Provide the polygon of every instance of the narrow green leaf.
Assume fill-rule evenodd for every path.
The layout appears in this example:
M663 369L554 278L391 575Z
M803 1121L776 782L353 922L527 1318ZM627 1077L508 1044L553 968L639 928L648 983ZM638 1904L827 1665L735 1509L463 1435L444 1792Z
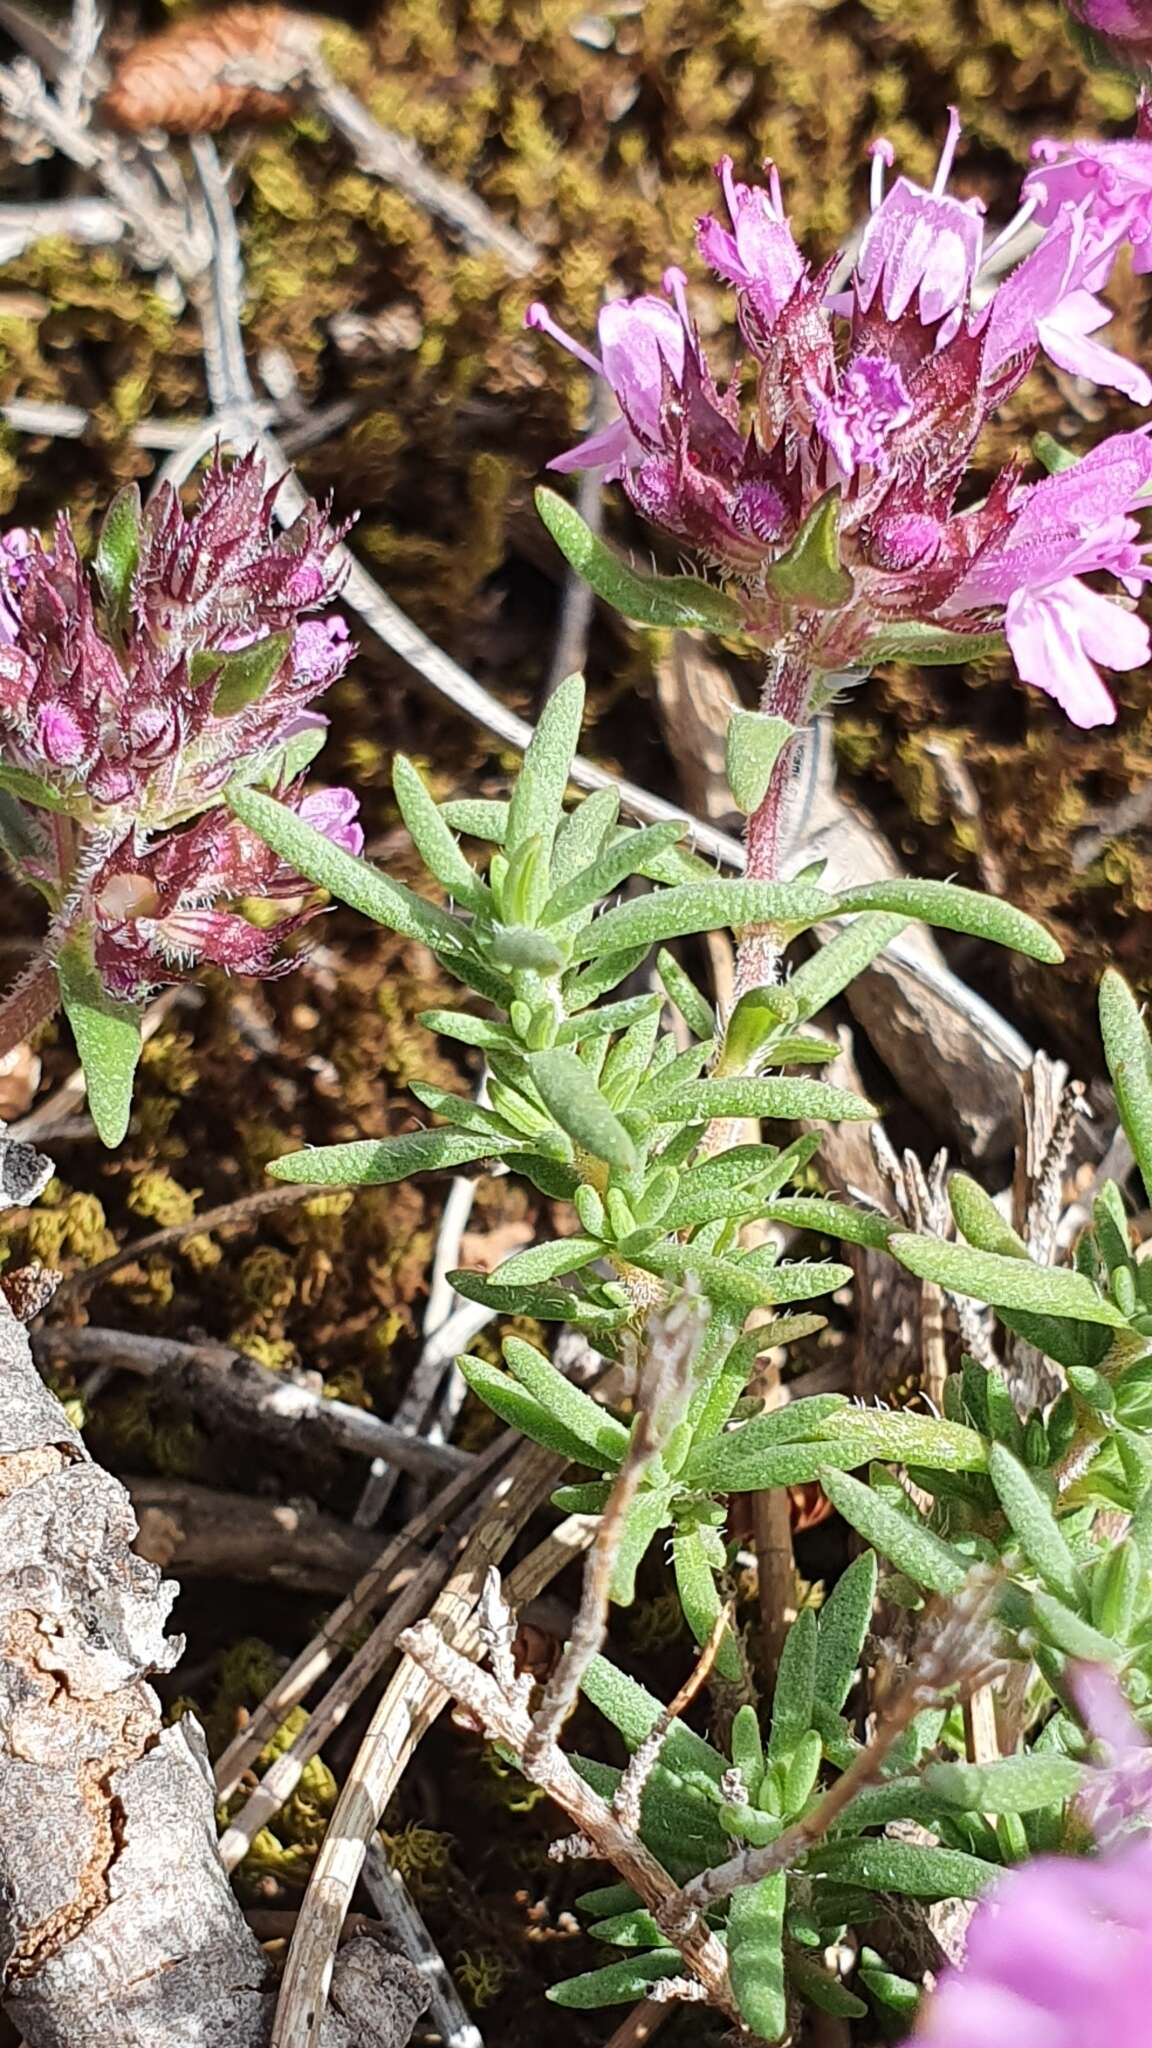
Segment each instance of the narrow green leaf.
M688 828L686 822L670 821L627 833L601 853L552 895L541 912L540 922L545 925L561 923L613 893L626 879L640 872L640 865L683 837Z
M761 1268L748 1262L717 1258L696 1251L694 1246L660 1246L633 1255L637 1263L676 1280L695 1278L704 1292L712 1299L724 1305L749 1309L814 1299L846 1285L852 1276L850 1268L836 1263L786 1265Z
M726 734L725 773L737 808L747 816L756 811L765 796L778 760L797 730L786 718L738 709L731 714Z
M596 1465L599 1461L594 1450L584 1439L567 1428L562 1420L510 1375L484 1361L468 1356L460 1356L455 1362L467 1385L500 1419L537 1443L580 1465Z
M788 991L796 1005L798 1019L812 1018L857 978L909 924L910 917L902 915L875 913L860 916L794 970L787 984Z
M494 1157L502 1148L498 1141L481 1134L449 1130L411 1131L393 1139L359 1141L324 1147L310 1147L270 1163L267 1170L272 1178L288 1182L326 1186L387 1185L420 1172L452 1170L480 1159Z
M1120 1328L1127 1327L1127 1318L1082 1275L1071 1268L1042 1268L1018 1257L986 1252L931 1237L896 1232L889 1241L888 1250L917 1277L935 1282L951 1292L977 1299L992 1306Z
M587 1931L591 1937L607 1944L625 1948L651 1949L663 1947L666 1938L653 1916L640 1907L630 1907L618 1913L590 1924Z
M1061 947L1046 929L1025 913L986 894L944 882L903 878L861 884L838 893L836 900L837 911L877 911L905 914L927 924L967 934L997 943L1048 964L1059 964L1064 958Z
M662 1222L668 1231L707 1223L719 1217L737 1218L759 1214L763 1205L795 1169L795 1156L790 1146L787 1156L768 1145L740 1145L701 1160L683 1174L674 1199Z
M1028 1248L1001 1213L995 1202L979 1184L965 1173L957 1172L951 1176L948 1188L950 1206L958 1229L969 1244L978 1250L1006 1257L1030 1259Z
M762 1455L783 1446L801 1444L815 1456L827 1447L814 1436L819 1423L848 1411L847 1396L835 1394L812 1397L760 1415L730 1434L719 1436L710 1432L705 1436L702 1416L699 1439L684 1466L681 1478L692 1490L719 1491L724 1489L714 1485L713 1472L718 1460L724 1463L725 1478L729 1474L731 1455L750 1443L754 1454ZM750 1334L737 1347L741 1355L740 1370L745 1381L754 1359L756 1339ZM768 1339L775 1324L768 1324L763 1334Z
M671 1520L670 1502L672 1489L654 1487L638 1494L628 1511L614 1561L611 1588L611 1599L620 1606L629 1607L634 1600L636 1574L654 1538Z
M89 1108L98 1133L105 1147L113 1148L122 1142L128 1127L135 1074L141 1051L141 1007L111 999L104 991L86 940L77 938L63 948L56 960L62 1003L73 1033L87 1091Z
M804 1078L768 1077L709 1078L686 1085L660 1104L660 1122L692 1122L723 1118L755 1118L791 1121L806 1117L816 1121L866 1121L878 1115L875 1106L853 1092Z
M495 1268L493 1278L501 1285L536 1284L548 1281L578 1270L604 1254L605 1246L601 1239L576 1235L564 1239L548 1241L512 1255Z
M732 1896L727 1923L728 1960L733 1993L744 2024L752 2034L767 2042L779 2041L787 2030L787 2003L784 1984L783 1926L787 1887L786 1873L779 1872L737 1890Z
M788 1965L789 1981L805 2000L820 2010L842 2019L867 2017L868 2006L850 1991L842 1982L797 1948L790 1954Z
M924 621L894 621L884 626L867 641L860 656L861 666L867 668L891 661L904 661L922 666L961 665L1004 651L1006 643L1001 633L959 633Z
M511 973L527 971L549 976L558 973L565 964L565 954L550 936L529 926L497 924L493 927L487 939L488 955L496 965Z
M820 1475L825 1494L841 1515L901 1571L930 1590L948 1596L956 1595L965 1581L968 1565L963 1557L928 1528L885 1501L873 1489L844 1472L829 1469Z
M856 1841L831 1840L817 1846L804 1860L804 1873L873 1890L931 1900L974 1899L1002 1873L997 1865L963 1852L886 1839L871 1839Z
M76 792L63 794L41 778L14 765L0 762L0 788L22 801L37 807L57 812L72 810L78 800Z
M346 853L290 809L260 791L231 784L226 794L230 807L260 838L300 873L385 927L428 945L433 950L449 958L460 954L466 945L465 927L367 862Z
M531 1055L529 1064L533 1079L550 1113L576 1144L594 1156L623 1171L629 1171L636 1161L633 1141L576 1055L560 1048Z
M1078 455L1061 444L1049 432L1040 431L1033 435L1031 442L1032 453L1049 475L1058 474L1067 469L1075 467L1079 459Z
M818 1196L775 1197L763 1210L764 1220L778 1222L797 1229L810 1231L874 1249L883 1251L897 1226L894 1221L878 1213L854 1208Z
M993 1815L1029 1813L1074 1797L1085 1783L1085 1768L1069 1757L1053 1753L1006 1757L982 1765L950 1762L932 1763L924 1769L922 1782L928 1794L959 1810Z
M214 675L217 679L212 708L216 718L230 717L263 698L283 667L291 651L292 633L284 631L270 634L248 646L230 653L200 652L193 655L189 665L190 680L196 686Z
M475 1016L468 1012L437 1009L420 1013L418 1020L425 1029L477 1048L514 1051L519 1051L519 1043L514 1034L505 1026L488 1019Z
M673 1564L677 1590L685 1618L697 1642L702 1646L708 1643L723 1606L700 1529L690 1524L676 1527L673 1539ZM715 1659L716 1669L723 1678L737 1683L743 1678L744 1665L730 1627L725 1632Z
M987 1445L976 1431L947 1420L909 1410L870 1409L848 1405L813 1423L812 1436L856 1452L855 1463L879 1460L919 1465L930 1469L955 1472L978 1472L987 1469ZM801 1417L809 1404L801 1400L794 1410Z
M584 1010L601 996L617 986L643 964L649 952L648 945L630 947L596 958L581 973L566 975L563 984L564 1002L570 1015Z
M138 563L142 513L139 486L130 483L116 493L108 507L101 525L95 553L94 565L105 603L114 620L119 621L124 614Z
M649 1987L662 1979L681 1975L685 1966L679 1950L662 1948L616 1962L597 1970L585 1973L548 1989L546 1996L553 2003L567 2009L584 2010L619 2004L631 2004L643 1999Z
M393 766L393 790L404 822L425 866L447 891L473 910L484 910L490 907L490 893L464 856L440 809L411 761L404 754L397 754Z
M819 500L806 517L790 548L765 570L765 579L777 597L802 606L835 609L847 603L853 592L853 578L841 563L839 537L840 500L838 491L831 491Z
M919 1984L887 1968L875 1950L864 1948L862 1952L857 1974L875 2002L893 2014L905 2026L911 2025L919 2008L922 1992Z
M656 970L669 1001L677 1009L692 1033L699 1039L706 1040L714 1037L718 1028L715 1011L672 954L662 948L657 956Z
M563 800L574 755L578 746L584 706L584 682L580 675L566 677L549 699L527 750L511 797L505 845L512 852L526 841L539 837L549 861L558 827L563 819Z
M581 1680L581 1689L592 1704L619 1731L629 1752L636 1750L649 1735L663 1712L662 1702L601 1655L593 1658ZM705 1778L718 1788L727 1763L715 1748L679 1719L670 1726L661 1755L661 1763L684 1776Z
M773 1698L768 1754L769 1762L777 1762L786 1758L795 1745L811 1728L815 1688L818 1624L815 1610L807 1606L800 1611L785 1637Z
M1152 1045L1135 996L1123 977L1112 968L1103 975L1099 995L1100 1024L1106 1059L1113 1083L1121 1122L1132 1148L1148 1197L1152 1201Z
M598 1463L615 1470L628 1450L629 1431L603 1406L566 1378L541 1352L524 1340L509 1334L503 1341L503 1356L510 1372L548 1412L554 1415L572 1438L585 1444L590 1454L583 1462Z
M1056 1520L1051 1503L1023 1463L1001 1442L989 1447L988 1472L1010 1526L1029 1564L1053 1594L1076 1609L1083 1602L1084 1588L1071 1553Z
M658 890L614 908L577 935L573 947L573 960L592 959L602 953L642 945L648 948L677 936L752 924L773 924L786 934L796 933L834 913L834 901L827 893L808 884L715 879Z
M503 846L507 833L509 807L507 802L478 799L457 799L447 801L439 806L444 821L451 829L499 846Z
M628 618L653 626L697 628L724 634L739 633L743 619L742 607L716 588L690 577L660 577L641 575L629 567L590 530L574 507L552 490L541 488L534 494L538 513L563 555L598 595Z
M1114 1665L1122 1660L1122 1650L1117 1644L1086 1622L1063 1602L1047 1593L1037 1592L1032 1595L1032 1606L1045 1636L1058 1649L1073 1658Z
M663 999L655 993L624 999L589 1013L581 1013L564 1021L558 1028L555 1043L560 1046L589 1043L595 1039L626 1030L640 1020L659 1015Z
M845 1702L862 1659L875 1600L878 1573L875 1553L866 1551L846 1568L820 1611L815 1674L815 1695L832 1711L839 1712Z

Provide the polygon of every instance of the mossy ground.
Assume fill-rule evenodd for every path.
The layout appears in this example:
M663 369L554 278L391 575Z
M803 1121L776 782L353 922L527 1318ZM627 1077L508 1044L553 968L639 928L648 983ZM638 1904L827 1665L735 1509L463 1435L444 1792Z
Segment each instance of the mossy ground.
M1053 0L647 0L396 1L383 12L360 6L332 36L331 59L383 121L415 137L439 168L472 185L541 246L540 276L510 284L497 259L464 253L413 205L359 172L315 116L226 141L239 154L250 351L286 349L309 404L353 396L358 417L301 463L309 485L359 520L353 544L397 601L490 688L530 716L548 663L558 604L558 567L530 509L541 465L583 425L585 374L522 329L525 298L543 295L578 332L590 329L606 280L633 291L689 255L692 218L713 203L715 158L777 159L797 223L822 254L852 227L863 203L865 142L884 130L909 174L929 176L950 100L959 106L968 137L956 180L1004 220L1035 136L1125 121L1132 97L1116 80L1085 78L1065 43ZM308 959L290 979L256 988L213 980L174 1009L145 1052L134 1128L113 1157L81 1129L54 1143L59 1176L43 1209L0 1236L0 1257L34 1254L75 1270L139 1236L260 1187L267 1160L297 1146L404 1128L415 1074L463 1086L461 1065L415 1021L420 1008L453 1000L425 954L339 911L309 933ZM1088 988L1105 956L1152 982L1152 839L1136 833L1071 874L1068 842L1096 811L1144 783L1152 732L1146 677L1122 683L1117 727L1081 735L998 665L968 672L887 670L851 701L840 722L841 770L916 870L977 878L978 833L953 814L928 743L943 739L961 752L983 805L983 834L1013 898L1055 920L1071 954L1066 971L997 985L1019 1015L1087 1069L1096 1058ZM226 1240L203 1234L124 1266L86 1305L98 1323L233 1341L273 1368L308 1366L339 1396L392 1412L415 1358L442 1183L285 1207ZM0 517L41 524L65 504L85 536L115 485L150 468L128 435L141 418L199 415L205 404L197 320L118 256L44 242L0 277L0 393L84 405L92 419L84 442L52 444L0 431ZM393 1844L492 2043L511 2048L549 2028L573 2043L605 2040L610 2024L541 2008L542 1986L590 1960L567 1915L585 1876L543 1860L552 1821L471 1737L444 1725L423 1751L388 1822ZM512 763L367 640L351 677L334 692L326 774L359 787L376 853L409 882L417 867L389 796L390 757L401 746L428 764L442 789L500 794ZM187 1684L219 1740L319 1618L308 1600L194 1586L177 1617L190 1633ZM658 730L649 645L617 624L598 618L589 653L592 754L667 792L677 785ZM116 1382L88 1417L94 1449L122 1468L262 1485L142 1382ZM1043 426L1078 447L1125 421L1124 406L1037 372L989 441L989 465ZM245 1877L252 1896L294 1899L332 1788L320 1772ZM617 1630L621 1654L673 1689L687 1661L657 1568L640 1611ZM475 1228L496 1232L535 1219L523 1188L494 1181L481 1186ZM1119 280L1117 343L1139 354L1148 330L1144 287ZM316 1476L326 1506L347 1512L360 1476L350 1465ZM4 885L0 913L12 942L35 933L35 908ZM67 1038L50 1030L43 1047L46 1085L71 1067ZM690 2011L669 2021L668 2043L704 2040L709 2025ZM704 327L719 328L724 304L694 275ZM327 1761L343 1771L360 1723L343 1730ZM486 1422L467 1409L463 1440L477 1441ZM612 529L647 546L613 506ZM14 195L44 177L13 172Z

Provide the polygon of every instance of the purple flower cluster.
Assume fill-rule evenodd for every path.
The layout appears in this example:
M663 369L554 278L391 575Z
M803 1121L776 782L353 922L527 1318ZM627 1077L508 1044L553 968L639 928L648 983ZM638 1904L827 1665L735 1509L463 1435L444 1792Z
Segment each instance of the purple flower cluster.
M19 871L45 895L53 914L53 945L84 934L109 994L134 999L205 961L251 975L275 972L281 940L315 911L312 891L221 807L222 791L236 775L280 777L284 799L340 845L356 853L362 844L354 796L343 789L305 795L289 764L312 754L326 722L308 707L346 668L353 650L343 619L310 617L336 593L335 536L314 505L281 535L271 520L275 494L254 452L233 464L213 461L190 514L170 487L161 487L146 510L121 499L118 522L123 588L110 594L81 562L67 517L59 521L50 548L17 531L0 546L0 790L8 807L5 840ZM246 897L286 904L285 915L264 928L235 907Z
M1030 482L1017 464L1004 469L978 505L957 504L982 430L1043 354L1064 370L1119 389L1140 405L1152 402L1152 379L1096 338L1110 314L1098 296L1124 243L1133 244L1140 267L1152 267L1152 140L1067 148L1044 144L1012 226L986 245L981 204L946 190L960 128L955 115L931 191L900 177L884 188L893 153L885 142L872 149L872 209L849 277L811 269L789 227L775 170L762 188L737 182L728 159L718 167L728 217L698 223L699 253L736 292L741 341L753 368L721 386L707 363L678 269L666 272L663 292L607 304L599 317L599 356L572 340L539 304L526 315L609 381L621 417L551 464L561 471L603 466L647 519L712 563L742 594L751 633L817 675L866 666L885 629L910 622L965 636L1004 632L1022 678L1052 694L1078 725L1108 723L1116 714L1096 665L1127 670L1149 659L1149 631L1130 609L1081 579L1105 570L1134 598L1152 572L1135 514L1152 489L1152 442L1144 431L1113 436L1062 473ZM833 603L822 592L809 601L772 572L830 503L835 512L845 593ZM1031 221L1042 225L1040 240L997 283L1006 249Z

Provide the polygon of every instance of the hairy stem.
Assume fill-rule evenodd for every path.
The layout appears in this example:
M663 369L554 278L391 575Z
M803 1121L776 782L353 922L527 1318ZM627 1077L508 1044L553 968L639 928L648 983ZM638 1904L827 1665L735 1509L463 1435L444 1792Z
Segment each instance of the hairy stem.
M746 877L751 880L778 880L787 848L789 817L801 742L799 735L782 749L761 803L749 818L746 836ZM805 662L786 649L773 656L762 688L760 710L767 715L782 717L798 728L807 722L814 677ZM736 999L753 988L773 985L780 977L781 953L778 935L771 927L756 927L747 929L738 948L735 981Z
M59 1004L59 986L54 965L45 954L36 959L8 993L0 1001L0 1058L5 1056L30 1036L33 1031L52 1016Z

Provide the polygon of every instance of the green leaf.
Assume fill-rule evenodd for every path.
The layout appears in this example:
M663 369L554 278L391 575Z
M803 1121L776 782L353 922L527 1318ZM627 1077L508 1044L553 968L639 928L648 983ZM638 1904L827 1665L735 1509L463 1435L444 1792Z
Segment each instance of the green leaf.
M260 791L231 784L226 794L230 807L259 837L299 872L373 920L407 938L418 940L449 959L462 953L465 943L465 927L369 863L346 853L290 809Z
M594 1011L567 1018L557 1029L555 1043L560 1046L590 1043L596 1039L629 1029L636 1022L659 1015L663 1003L658 992L624 999Z
M608 1410L565 1377L537 1348L511 1334L503 1339L503 1358L514 1377L550 1413L557 1418L572 1438L585 1444L590 1454L582 1462L599 1463L614 1471L628 1450L629 1432Z
M604 1254L605 1247L601 1239L574 1235L564 1239L548 1241L511 1256L494 1269L493 1278L501 1285L535 1284L548 1281L579 1269Z
M102 521L96 548L94 565L105 603L114 620L119 621L125 613L132 583L138 563L142 513L139 486L130 483L115 494Z
M875 1553L866 1551L846 1568L820 1611L815 1674L815 1694L827 1708L839 1713L847 1698L863 1655L875 1599L878 1573Z
M189 665L190 678L194 687L212 677L217 679L212 708L214 716L221 718L231 717L262 698L280 672L291 651L292 635L288 630L271 634L231 653L202 651L192 656Z
M765 570L765 580L778 598L805 607L835 609L847 603L853 592L853 578L841 563L839 536L840 503L838 491L831 491L818 501L808 514L788 551Z
M649 949L646 945L631 947L597 958L580 973L566 976L563 985L564 1001L570 1015L585 1009L600 996L615 987L645 962Z
M1123 1313L1101 1295L1090 1280L1071 1268L1043 1268L1017 1257L982 1251L927 1236L897 1233L889 1239L888 1250L917 1277L934 1282L949 1291L974 1298L995 1307L1122 1328L1128 1325Z
M580 1148L622 1171L629 1172L635 1163L635 1149L632 1139L577 1056L564 1049L557 1048L531 1055L528 1064L536 1086L550 1113Z
M600 1461L591 1446L567 1428L563 1422L512 1377L486 1362L470 1356L460 1356L455 1362L466 1383L499 1418L535 1442L580 1465L597 1465Z
M641 865L683 837L688 828L686 822L670 821L625 834L554 893L544 906L539 921L545 925L561 923L610 895L627 879L641 871Z
M487 939L488 955L497 966L510 972L529 971L545 975L557 974L565 964L565 955L549 935L527 925L497 925L493 927Z
M499 1155L504 1148L499 1141L483 1134L452 1130L426 1130L407 1133L393 1139L356 1141L325 1147L310 1147L270 1163L267 1170L272 1178L287 1182L337 1187L390 1184L420 1172L454 1170L460 1166Z
M968 1569L967 1560L924 1525L888 1503L873 1489L844 1472L829 1469L822 1473L820 1482L826 1495L840 1514L899 1570L930 1590L950 1597L956 1594L964 1583Z
M615 1556L611 1586L611 1599L620 1606L629 1607L634 1600L636 1574L657 1532L668 1525L671 1519L670 1505L672 1488L653 1488L639 1493L628 1510L621 1539Z
M893 914L876 913L860 916L793 971L787 986L801 1020L813 1017L864 972L871 963L908 925L910 917Z
M1063 1602L1046 1593L1037 1592L1032 1595L1032 1607L1045 1636L1058 1649L1073 1658L1114 1665L1122 1660L1122 1651L1114 1642L1082 1619Z
M420 1013L418 1020L425 1029L477 1048L514 1051L519 1051L519 1043L514 1034L505 1026L467 1012L436 1009Z
M1103 975L1099 995L1099 1015L1105 1055L1114 1086L1120 1119L1130 1143L1149 1199L1152 1200L1152 1045L1135 996L1122 976L1112 968Z
M710 1078L687 1084L659 1105L660 1122L693 1122L724 1118L763 1118L788 1121L804 1118L822 1121L865 1121L877 1116L876 1107L854 1092L802 1078L758 1077Z
M460 799L447 801L439 806L444 821L451 829L499 846L503 845L507 834L509 806L507 802L478 799Z
M585 2010L617 2004L634 2003L644 1998L649 1986L662 1979L682 1975L685 1967L679 1950L662 1948L616 1962L598 1970L585 1973L548 1989L546 1995L550 2002L568 2009Z
M897 1226L894 1221L876 1212L857 1209L820 1197L795 1196L772 1199L763 1210L764 1220L781 1223L802 1230L814 1232L878 1250L884 1250Z
M690 1030L698 1039L707 1040L714 1037L717 1029L716 1012L671 953L663 949L657 954L656 971L669 1000L679 1012Z
M867 2016L868 2006L845 1987L841 1981L796 1948L790 1956L788 1966L789 1981L804 1998L818 2009L844 2019Z
M995 1443L989 1449L988 1472L1011 1528L1029 1564L1052 1593L1076 1609L1082 1604L1084 1587L1065 1539L1059 1528L1052 1507L1033 1475L1002 1443Z
M87 1091L89 1108L98 1134L106 1148L120 1145L128 1128L134 1079L141 1050L141 1008L109 997L104 991L86 939L77 937L62 949L56 960L62 1003L72 1030Z
M1023 911L980 892L939 881L897 878L858 885L836 894L837 913L856 910L901 913L930 925L967 934L1000 944L1047 964L1059 964L1064 958L1061 947L1047 930Z
M1064 447L1048 432L1040 431L1032 436L1031 449L1034 456L1050 476L1076 466L1080 458L1072 451Z
M679 1280L694 1278L710 1299L727 1306L749 1309L812 1299L837 1290L851 1280L851 1268L834 1263L758 1267L745 1259L739 1262L698 1253L693 1246L660 1246L633 1255L638 1263L661 1274Z
M984 1764L946 1762L928 1764L921 1779L928 1794L959 1810L993 1815L1029 1813L1074 1797L1084 1785L1085 1767L1068 1757L1053 1753L1006 1757Z
M893 2013L903 2025L910 2025L915 2017L921 2000L921 1987L913 1981L887 1968L874 1950L864 1948L862 1952L857 1974L876 2003Z
M796 1019L796 1005L789 991L781 986L749 989L737 1002L729 1015L725 1029L722 1056L718 1071L728 1075L754 1072L760 1056L786 1025L791 1025Z
M580 675L566 677L550 698L529 744L510 800L506 844L510 853L532 838L539 838L549 861L557 830L563 819L563 800L579 739L584 707L584 682Z
M786 1873L780 1872L739 1888L732 1896L727 1921L728 1960L732 1989L743 2022L752 2034L767 2042L780 2041L787 2029L787 2015L782 1944L787 1885Z
M663 1218L663 1227L669 1231L709 1222L719 1217L736 1217L758 1214L762 1205L804 1162L799 1146L809 1148L809 1157L819 1142L814 1136L783 1152L769 1145L739 1145L700 1160L682 1175L673 1202Z
M731 714L726 735L725 770L729 786L738 809L748 816L757 809L766 794L778 760L798 728L782 717L738 709Z
M700 1529L690 1524L676 1527L673 1539L673 1561L676 1586L684 1616L699 1645L707 1645L723 1606ZM720 1676L738 1683L743 1677L743 1660L729 1628L722 1638L715 1662Z
M958 1229L966 1240L976 1249L1006 1257L1030 1259L1028 1248L1002 1215L995 1202L978 1183L965 1173L957 1172L951 1176L948 1189L951 1210Z
M464 856L442 813L411 761L404 754L396 754L393 766L393 790L404 822L425 866L447 891L471 909L483 911L490 909L490 893Z
M649 1735L664 1711L662 1702L601 1655L592 1659L581 1681L581 1689L592 1704L617 1729L629 1751L635 1751ZM719 1752L687 1725L677 1720L670 1725L660 1762L680 1773L704 1777L718 1787L727 1764Z
M62 793L38 776L10 764L0 763L0 788L26 803L55 812L68 812L83 800L76 791Z
M932 1900L978 1898L984 1888L1002 1874L998 1866L964 1852L884 1839L829 1841L817 1846L803 1861L805 1874L822 1876L836 1882L863 1886L870 1890Z
M587 1931L591 1937L607 1944L628 1948L652 1949L662 1947L666 1938L653 1916L639 1907L629 1907L618 1913L590 1924Z
M597 919L574 939L573 958L577 961L636 946L648 947L678 936L752 924L772 924L786 935L794 934L834 913L833 900L827 893L807 884L716 879L679 885L633 899Z
M776 1762L786 1758L797 1742L810 1731L814 1699L818 1628L816 1612L810 1608L802 1608L788 1632L783 1646L773 1699L768 1755L769 1761Z
M960 633L925 622L908 620L886 624L867 641L860 656L860 666L868 668L890 661L905 661L923 666L960 665L1005 651L1006 643L1002 633Z
M660 577L637 574L594 534L573 506L550 489L539 488L534 495L538 513L563 555L600 598L629 618L651 626L698 628L723 634L739 634L743 621L742 607L716 588L690 577Z

